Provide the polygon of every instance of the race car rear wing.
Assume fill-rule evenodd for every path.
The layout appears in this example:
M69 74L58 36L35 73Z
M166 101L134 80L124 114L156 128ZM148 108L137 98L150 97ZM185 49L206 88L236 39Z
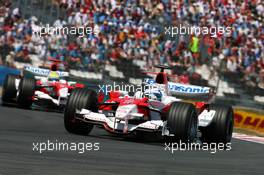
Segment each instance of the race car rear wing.
M29 66L25 66L22 73L24 76L26 73L30 73L34 75L34 76L38 76L45 77L49 75L50 71L49 69L37 68ZM69 77L69 72L61 71L57 71L58 75L59 73L60 78L64 78Z
M213 97L214 93L213 89L209 87L198 86L194 85L190 85L182 84L178 83L168 82L169 91L171 94L171 95L184 98L192 99L207 100L205 101L209 100Z
M212 89L213 88L200 86L183 84L180 83L168 82L168 87L169 95L176 96L182 98L193 99L206 100L210 100L214 95L214 90ZM149 85L155 85L155 83L156 83L154 79L145 79L144 82L145 83Z

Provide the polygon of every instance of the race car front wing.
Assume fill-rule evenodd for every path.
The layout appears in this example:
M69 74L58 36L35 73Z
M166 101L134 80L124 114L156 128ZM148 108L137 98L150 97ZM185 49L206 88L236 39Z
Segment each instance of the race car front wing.
M136 131L155 132L162 131L163 124L163 120L156 120L146 121L137 125L131 124L130 125L128 121L136 117L143 117L141 114L135 113L130 114L125 117L121 118L115 117L108 117L104 114L102 113L98 113L90 111L90 110L83 109L80 111L76 110L76 114L75 118L84 122L91 123L98 125L101 125L107 130L114 133L122 133L127 134Z

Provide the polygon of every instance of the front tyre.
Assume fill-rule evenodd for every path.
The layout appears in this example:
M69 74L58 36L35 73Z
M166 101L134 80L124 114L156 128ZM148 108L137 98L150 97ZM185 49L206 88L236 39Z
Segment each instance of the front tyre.
M214 105L209 106L210 110L215 110L216 112L212 122L209 126L205 128L201 128L202 135L202 139L207 142L222 143L224 143L225 144L230 142L232 137L234 122L234 116L232 107L228 106L218 105L212 104Z
M198 119L196 112L196 110L193 104L181 102L173 102L168 112L167 113L167 127L170 133L170 134L174 134L174 140L178 141L189 142L193 142L196 138L197 137Z
M12 102L16 97L17 93L16 83L16 79L19 79L19 76L18 75L14 75L10 74L6 76L4 82L2 92L2 100L3 104Z
M30 108L33 102L33 98L35 91L36 83L35 79L29 78L23 77L25 78L22 78L19 84L18 93L17 101L19 106L26 109Z
M66 130L71 133L83 135L88 135L91 131L93 128L93 124L86 123L79 120L76 120L75 117L76 110L87 109L97 113L98 109L97 103L98 103L97 97L97 93L95 91L88 89L75 89L71 94L68 99L65 109L64 114L64 125Z

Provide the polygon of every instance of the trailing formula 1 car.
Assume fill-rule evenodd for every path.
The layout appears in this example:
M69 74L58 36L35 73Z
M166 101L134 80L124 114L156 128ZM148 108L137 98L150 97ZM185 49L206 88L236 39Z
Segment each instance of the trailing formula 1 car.
M120 134L124 135L142 133L146 132L160 135L164 137L179 141L189 142L193 142L198 139L203 141L210 142L225 143L230 142L232 136L234 119L232 107L213 104L207 102L213 99L214 93L211 88L191 85L180 84L168 81L168 74L163 70L169 67L163 66L158 66L162 70L156 74L156 79L145 79L142 89L138 91L132 96L125 92L117 91L109 92L109 99L105 101L101 100L95 91L87 89L80 89L74 90L68 99L65 109L64 116L64 122L66 130L71 133L86 135L89 134L95 125L100 125L107 131L114 134ZM188 97L191 99L202 99L202 101L194 102L188 102L181 100Z
M59 111L63 110L66 104L67 99L69 95L73 89L80 88L78 89L84 88L84 85L76 83L77 82L67 81L70 73L63 71L57 71L57 63L55 62L50 69L36 68L28 66L24 66L23 74L22 76L14 75L7 75L4 82L2 96L2 103L7 104L14 103L23 108L30 108L33 103L36 108L41 108L53 110L59 110ZM33 78L29 78L23 75L27 74L25 73L30 73L34 75Z

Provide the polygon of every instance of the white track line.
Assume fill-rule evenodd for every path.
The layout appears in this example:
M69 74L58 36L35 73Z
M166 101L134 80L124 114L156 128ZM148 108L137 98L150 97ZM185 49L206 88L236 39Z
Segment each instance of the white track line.
M253 136L244 134L237 133L233 133L233 138L235 138L241 140L252 142L263 144L264 144L264 137Z

